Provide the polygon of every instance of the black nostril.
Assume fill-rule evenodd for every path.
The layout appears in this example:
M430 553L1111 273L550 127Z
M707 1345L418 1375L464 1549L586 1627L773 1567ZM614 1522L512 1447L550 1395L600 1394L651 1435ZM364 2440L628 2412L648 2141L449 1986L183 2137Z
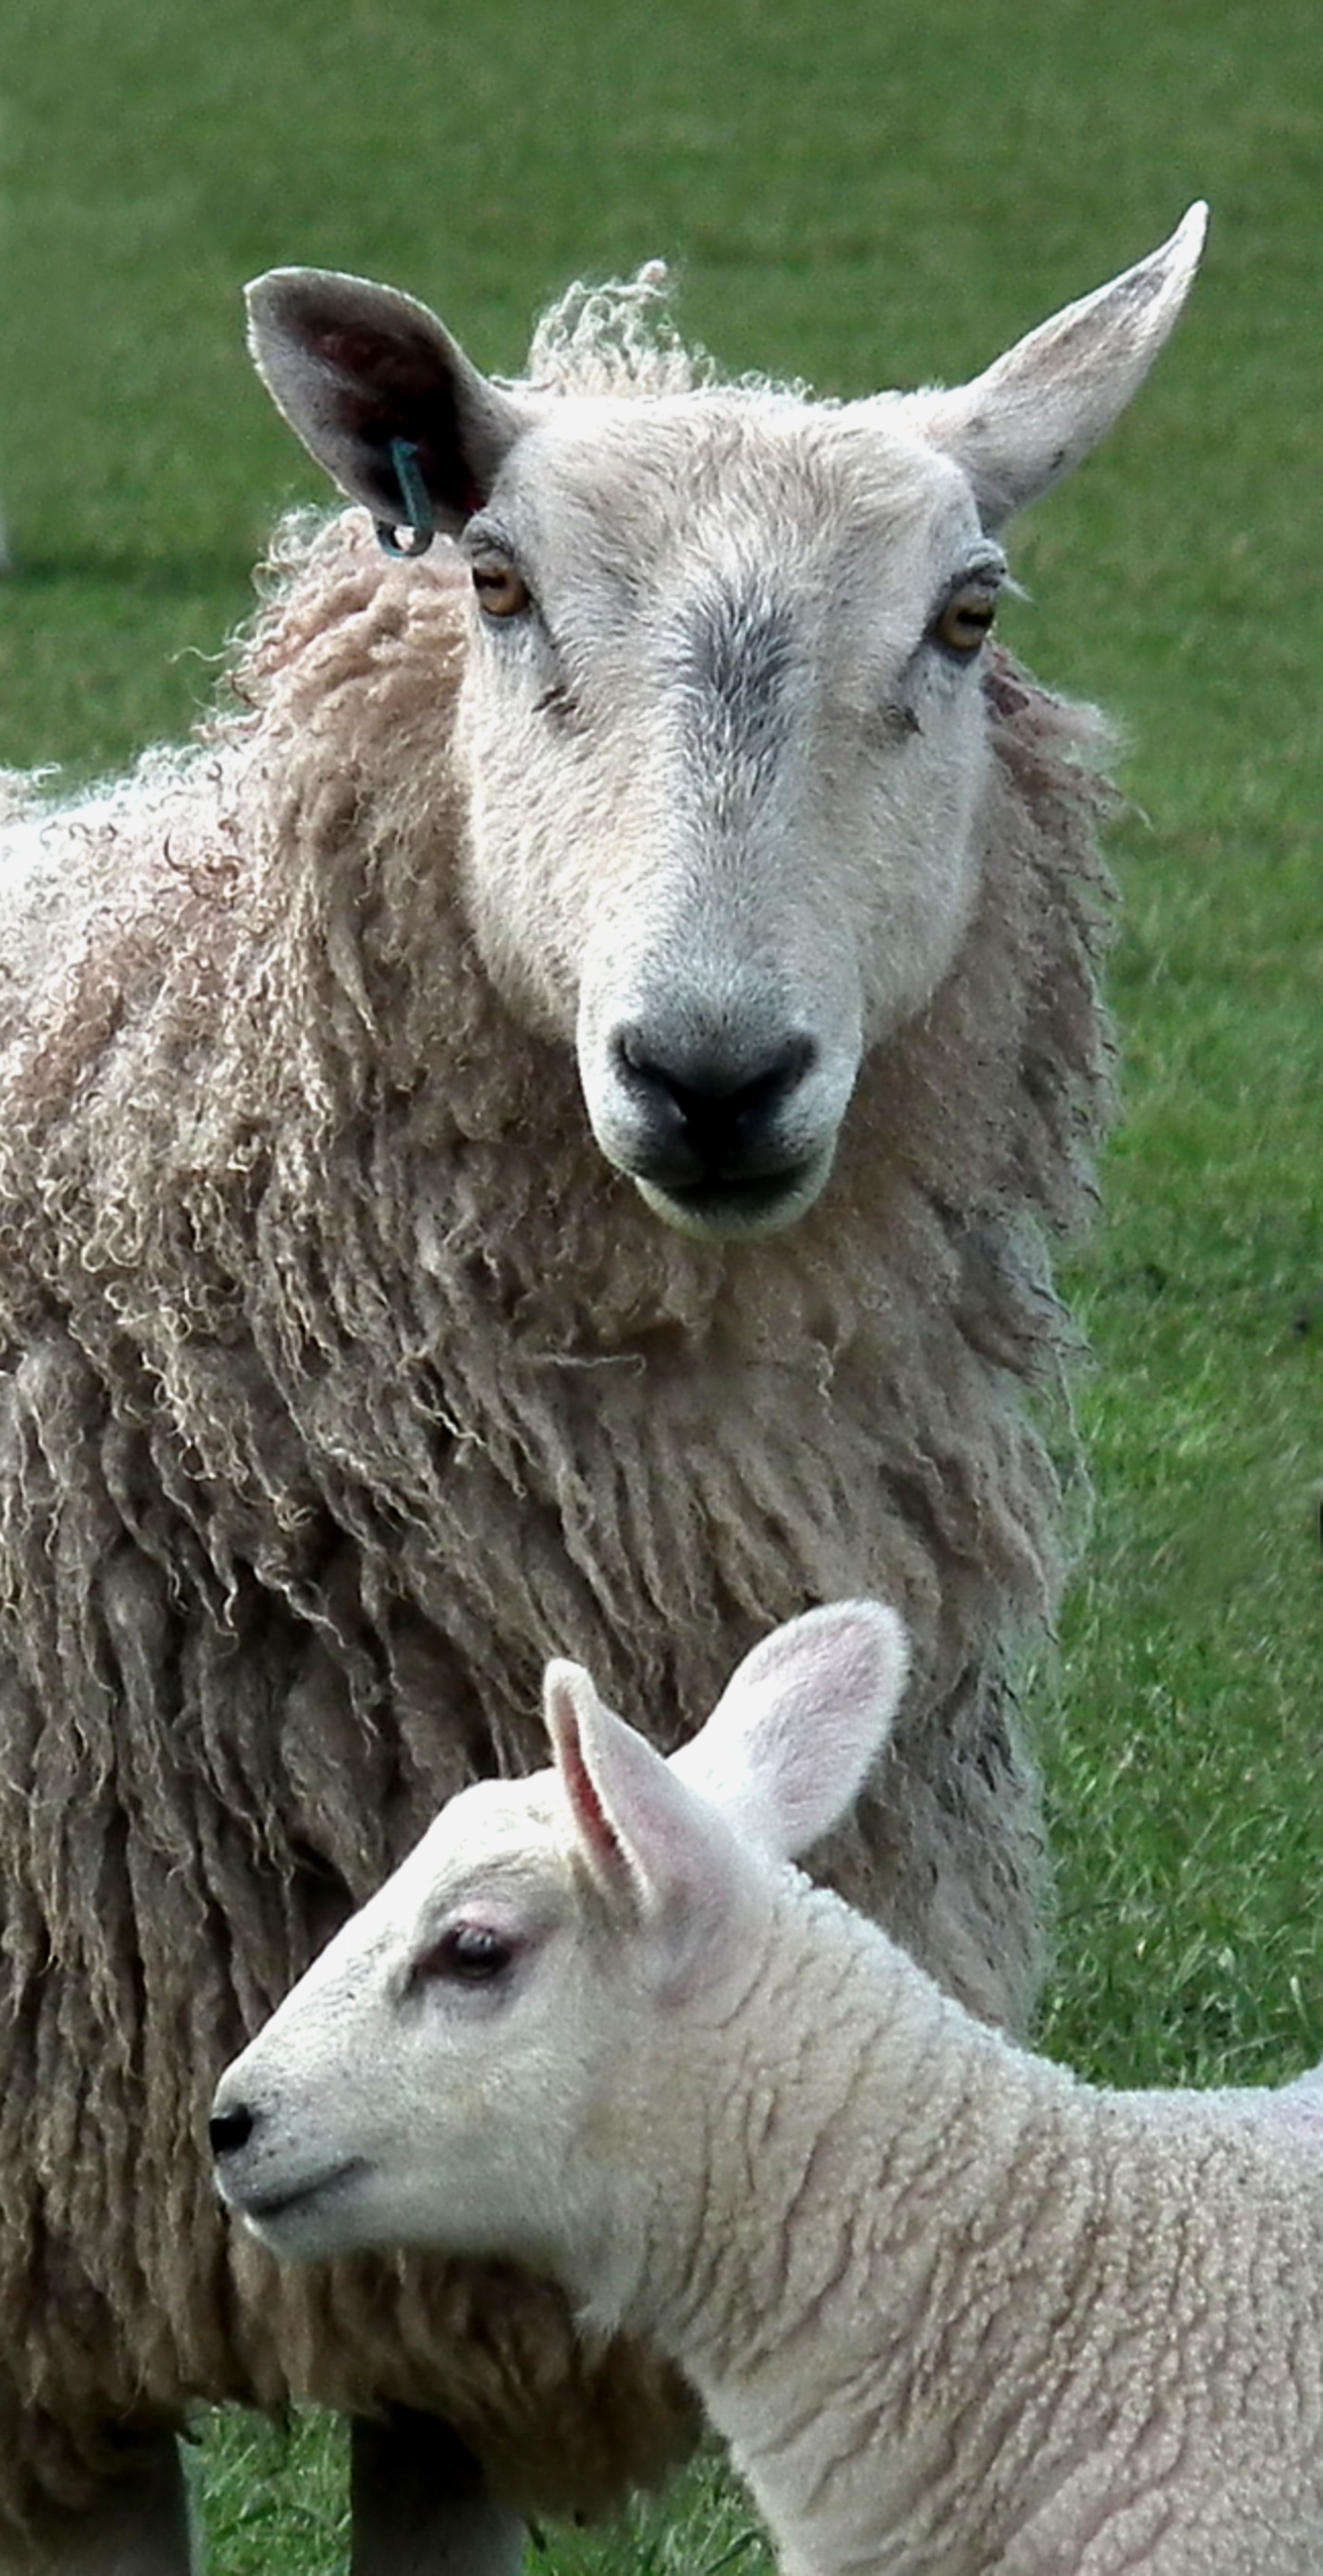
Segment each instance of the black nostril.
M783 1116L819 1058L815 1039L799 1031L766 1044L739 1042L731 1032L713 1032L705 1042L669 1041L643 1023L619 1026L612 1042L618 1082L631 1102L636 1129L627 1166L634 1174L673 1190L742 1186L774 1176L788 1167L802 1147L789 1143Z
M617 1061L627 1085L635 1091L663 1096L694 1143L735 1141L771 1116L812 1070L818 1053L814 1039L797 1034L756 1063L715 1051L708 1055L686 1054L668 1059L649 1046L645 1032L627 1027L616 1036Z
M209 2122L209 2140L213 2155L218 2159L238 2151L248 2143L255 2126L254 2114L245 2106L241 2106L233 2111L214 2115Z

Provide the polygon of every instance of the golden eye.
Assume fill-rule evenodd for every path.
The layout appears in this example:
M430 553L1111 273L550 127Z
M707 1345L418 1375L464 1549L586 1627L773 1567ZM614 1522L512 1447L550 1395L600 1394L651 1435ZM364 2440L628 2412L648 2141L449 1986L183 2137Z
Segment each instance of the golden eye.
M520 574L509 561L477 562L472 568L472 581L479 606L485 616L496 619L515 616L529 605L529 592Z
M970 659L977 652L993 625L996 609L996 592L982 582L968 582L960 586L945 603L935 619L930 631L932 639L950 654L959 659Z

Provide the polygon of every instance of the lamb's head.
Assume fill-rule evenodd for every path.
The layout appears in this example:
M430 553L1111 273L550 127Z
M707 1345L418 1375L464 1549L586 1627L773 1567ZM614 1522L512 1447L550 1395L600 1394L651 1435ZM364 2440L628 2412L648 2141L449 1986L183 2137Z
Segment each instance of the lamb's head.
M472 570L472 637L457 744L469 791L468 901L484 963L519 1009L576 1049L588 1114L600 1148L671 1224L712 1236L771 1231L797 1218L823 1187L862 1057L924 1006L952 967L977 894L986 744L980 662L1006 568L997 535L1007 517L1077 462L1127 402L1175 320L1197 262L1205 214L1196 206L1164 248L1039 328L964 388L824 406L766 387L675 386L677 354L615 370L584 331L547 380L507 388L483 379L427 309L390 290L318 271L274 271L250 289L254 354L277 403L342 486L382 522L455 537Z
M659 2104L674 2113L666 2145L673 2170L702 2155L701 2126L685 2122L686 2092L702 2097L704 2056L728 2067L731 2024L766 1955L770 1913L793 1880L785 1865L846 1813L888 1734L905 1679L904 1631L891 1611L868 1602L829 1605L778 1629L744 1660L703 1731L668 1761L601 1703L586 1672L562 1662L548 1668L545 1705L555 1768L521 1783L483 1783L456 1796L402 1867L334 1940L220 2082L211 2126L221 2193L275 2252L306 2258L381 2243L519 2258L608 2303L639 2224L640 2145L657 2133Z

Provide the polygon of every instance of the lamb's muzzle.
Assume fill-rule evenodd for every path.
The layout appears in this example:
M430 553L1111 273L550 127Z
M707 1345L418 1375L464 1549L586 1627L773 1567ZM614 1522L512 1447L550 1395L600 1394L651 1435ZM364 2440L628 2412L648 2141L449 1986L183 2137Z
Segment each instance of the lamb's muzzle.
M227 2076L218 2089L208 2131L220 2196L273 2250L289 2256L316 2251L328 2223L339 2233L355 2233L352 2215L346 2215L354 2193L371 2175L370 2163L362 2156L294 2158L283 2152L277 2124L243 2097L241 2088ZM370 2230L358 2234L357 2242L369 2242ZM336 2203L336 2216L328 2220L328 2205Z

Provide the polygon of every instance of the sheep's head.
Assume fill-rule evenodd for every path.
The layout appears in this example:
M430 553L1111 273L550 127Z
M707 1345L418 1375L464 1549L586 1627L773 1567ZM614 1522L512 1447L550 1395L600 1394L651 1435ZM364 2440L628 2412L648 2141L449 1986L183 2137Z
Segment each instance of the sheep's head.
M683 2121L683 2085L708 2046L721 2055L732 2013L757 1973L783 1862L813 1844L848 1810L889 1732L906 1671L903 1631L893 1612L868 1602L814 1610L771 1635L742 1664L703 1731L668 1761L601 1703L586 1672L562 1662L548 1668L545 1706L555 1768L521 1783L483 1783L454 1798L408 1860L331 1944L220 2083L211 2124L221 2194L276 2253L307 2258L373 2244L410 2244L525 2259L575 2285L588 2247L597 2288L610 2251L612 2194L636 2169L638 2130L654 2130L653 2092ZM677 2162L698 2143L678 2136Z
M472 571L472 637L457 744L470 795L469 905L486 966L517 1006L576 1050L588 1115L601 1149L667 1221L698 1235L762 1234L795 1220L825 1184L862 1057L925 1006L952 966L976 899L986 748L980 661L1006 567L997 537L1006 519L1079 461L1130 398L1176 318L1197 262L1205 215L1195 207L1165 247L1051 319L964 388L824 406L772 388L684 381L676 350L613 373L590 336L545 380L508 388L485 380L426 308L388 289L324 272L276 270L249 290L254 355L275 400L345 491L424 546L433 526L457 542Z

